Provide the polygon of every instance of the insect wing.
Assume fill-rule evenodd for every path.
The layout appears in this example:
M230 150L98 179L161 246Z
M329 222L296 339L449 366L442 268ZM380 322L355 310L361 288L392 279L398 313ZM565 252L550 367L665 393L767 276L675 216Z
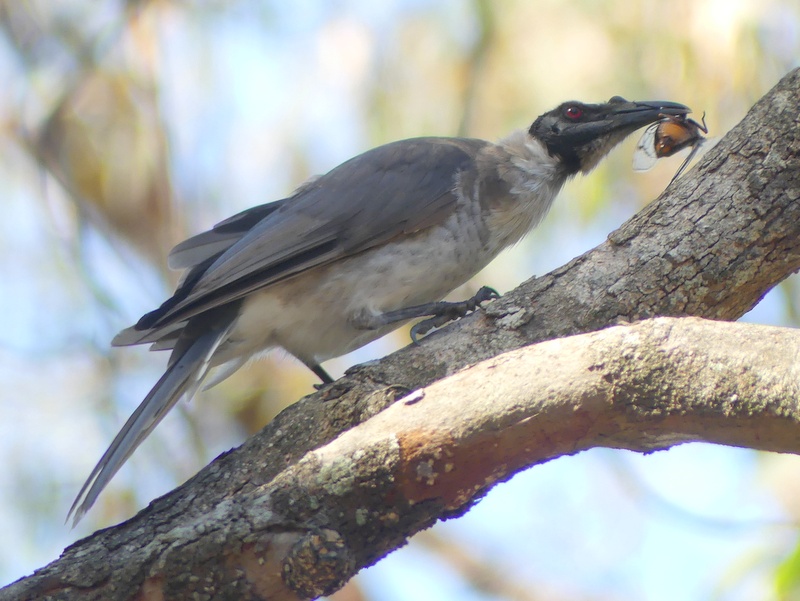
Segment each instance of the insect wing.
M659 123L655 123L647 127L637 144L633 157L633 169L636 171L646 171L652 168L658 159L655 148L655 138Z
M679 177L692 160L698 159L704 155L710 150L722 139L718 137L705 138L701 137L692 145L690 153L686 157L676 173L670 181L670 185Z
M703 142L704 138L700 137L691 147L691 150L682 163L677 171L670 181L670 185L680 176L690 162L695 156L700 149Z

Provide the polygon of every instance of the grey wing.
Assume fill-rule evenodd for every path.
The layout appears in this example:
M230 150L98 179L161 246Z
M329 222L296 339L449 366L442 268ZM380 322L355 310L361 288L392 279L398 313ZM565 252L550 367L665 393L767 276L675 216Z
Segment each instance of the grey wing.
M212 229L192 237L176 245L168 255L168 266L172 269L191 269L213 257L218 257L240 239L257 224L273 212L279 209L288 199L284 199L247 209L214 225ZM310 188L320 176L316 175L309 178L296 189L293 196L297 195Z
M176 245L168 255L168 264L171 269L193 268L212 257L217 257L239 240L260 221L279 208L287 199L285 199L254 207L241 212L217 224L210 230L194 236Z
M114 339L117 344L152 342L168 336L189 318L240 298L253 291L304 271L382 244L403 233L414 232L444 221L454 211L457 200L454 191L457 174L470 166L476 153L488 143L480 140L440 138L418 138L388 144L359 155L306 185L265 215L227 249L215 256L210 250L219 248L211 245L203 263L196 264L174 296L158 309L144 316L137 325L124 332L125 340Z

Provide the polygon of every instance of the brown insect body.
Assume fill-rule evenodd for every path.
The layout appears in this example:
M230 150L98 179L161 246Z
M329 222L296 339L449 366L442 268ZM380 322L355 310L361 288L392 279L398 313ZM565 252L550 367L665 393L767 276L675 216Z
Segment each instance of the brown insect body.
M691 151L669 183L672 183L682 172L695 155L705 140L702 134L707 134L708 130L705 121L705 114L702 115L702 124L684 116L667 116L647 128L638 143L634 155L633 164L634 170L641 171L650 169L658 159L671 156L686 148L691 147Z
M668 117L656 124L656 130L654 138L654 146L657 157L661 158L671 156L689 146L699 145L704 139L700 132L708 133L704 120L702 125L691 119L682 120L677 118Z

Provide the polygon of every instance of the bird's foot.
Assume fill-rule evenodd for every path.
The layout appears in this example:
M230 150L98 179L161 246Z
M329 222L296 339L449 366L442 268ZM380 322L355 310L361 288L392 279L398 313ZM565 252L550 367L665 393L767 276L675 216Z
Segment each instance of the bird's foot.
M501 297L494 289L485 286L480 288L474 296L464 301L456 302L442 302L436 303L435 309L431 314L432 316L414 325L411 329L410 335L414 345L419 343L418 337L426 334L432 329L441 327L450 322L463 317L477 309L481 303Z

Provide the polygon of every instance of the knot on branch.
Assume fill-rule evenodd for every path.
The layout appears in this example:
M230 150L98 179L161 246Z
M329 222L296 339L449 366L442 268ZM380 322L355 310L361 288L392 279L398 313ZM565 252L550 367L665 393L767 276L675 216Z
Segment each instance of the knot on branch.
M308 533L295 544L284 559L282 570L284 583L300 597L310 599L333 593L344 585L355 572L355 561L344 540L338 532L328 528Z

